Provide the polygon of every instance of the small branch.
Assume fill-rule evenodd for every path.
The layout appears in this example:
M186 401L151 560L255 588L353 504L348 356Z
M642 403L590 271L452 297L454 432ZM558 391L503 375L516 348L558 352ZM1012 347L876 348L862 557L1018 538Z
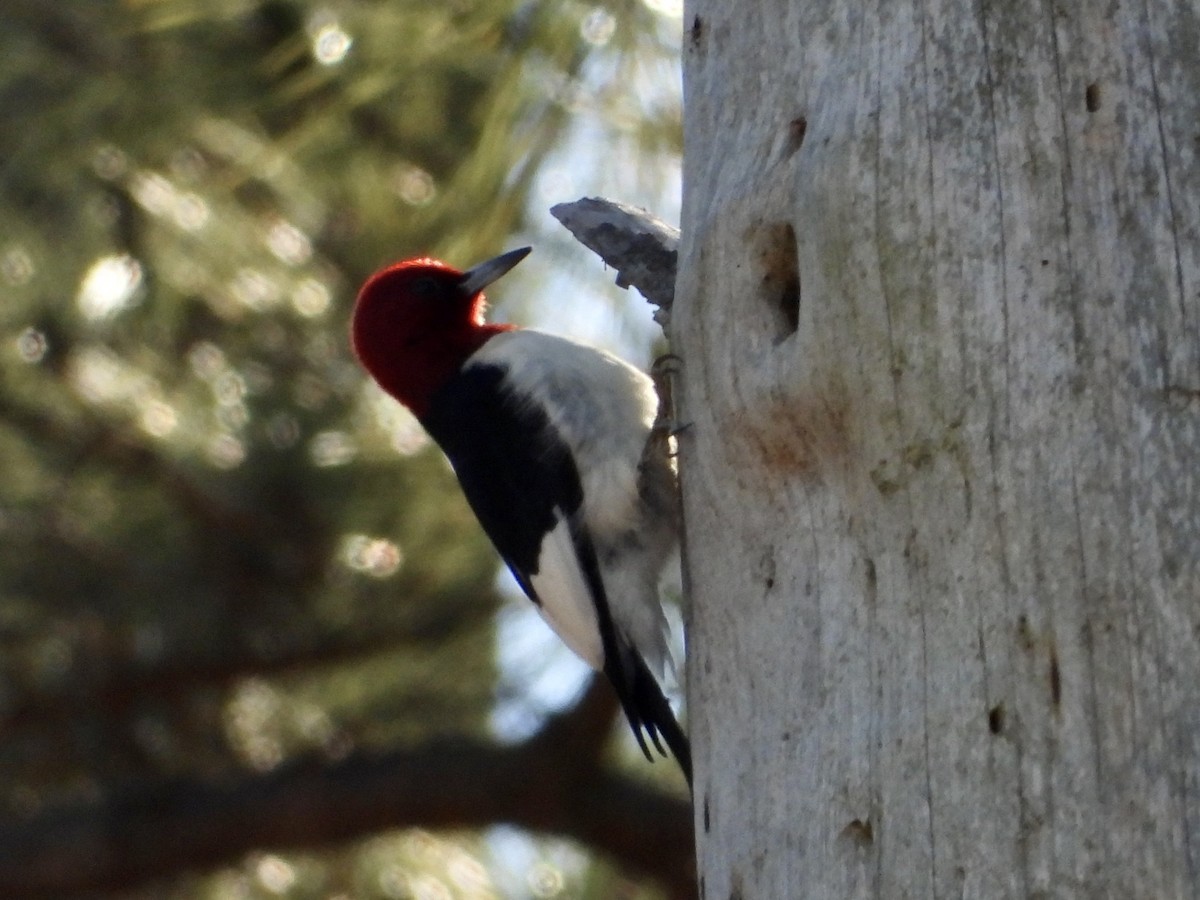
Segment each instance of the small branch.
M576 201L555 205L550 211L578 240L602 258L606 264L617 270L616 284L624 288L634 286L653 305L658 307L653 318L666 330L673 301L679 236L679 230L642 209L603 198L584 198Z

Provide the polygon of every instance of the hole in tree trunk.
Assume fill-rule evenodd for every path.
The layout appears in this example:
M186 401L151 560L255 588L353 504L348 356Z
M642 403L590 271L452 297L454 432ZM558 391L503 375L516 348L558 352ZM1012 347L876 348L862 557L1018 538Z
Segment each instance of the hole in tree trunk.
M757 230L756 241L761 274L760 279L760 296L766 303L775 324L775 342L779 343L797 330L799 322L801 287L795 231L790 223L783 222L760 226Z
M791 156L798 152L802 145L807 131L807 120L805 116L800 116L789 122L787 148L787 156Z

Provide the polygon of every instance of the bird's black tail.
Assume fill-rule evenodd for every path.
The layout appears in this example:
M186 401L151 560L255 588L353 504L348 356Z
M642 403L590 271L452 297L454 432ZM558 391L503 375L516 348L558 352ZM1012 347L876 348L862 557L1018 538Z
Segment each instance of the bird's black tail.
M620 654L625 659L613 660L606 666L606 674L613 685L639 746L648 760L654 761L645 739L646 735L660 755L667 756L663 741L677 760L690 789L692 785L692 767L690 745L660 686L636 651Z
M645 740L646 734L660 754L667 756L662 744L663 740L679 764L690 788L693 784L690 745L658 683L650 671L641 655L620 632L613 620L594 545L579 516L574 514L570 520L571 534L581 567L595 603L604 654L604 672L613 686L639 745L648 760L654 761Z

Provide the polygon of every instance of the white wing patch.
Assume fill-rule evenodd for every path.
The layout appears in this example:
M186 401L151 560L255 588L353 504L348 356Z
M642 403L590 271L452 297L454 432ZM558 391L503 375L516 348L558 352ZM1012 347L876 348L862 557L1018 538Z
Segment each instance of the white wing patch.
M596 670L602 670L604 662L604 654L597 616L574 546L567 521L561 510L557 510L555 526L544 538L538 562L538 572L529 579L540 602L538 609L543 617L570 649Z

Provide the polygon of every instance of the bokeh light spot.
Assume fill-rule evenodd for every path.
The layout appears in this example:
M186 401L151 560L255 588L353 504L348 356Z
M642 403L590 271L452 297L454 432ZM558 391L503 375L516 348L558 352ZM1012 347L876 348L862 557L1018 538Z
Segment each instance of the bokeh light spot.
M178 424L178 415L173 407L162 401L149 401L141 412L140 425L145 432L154 437L162 438L170 434Z
M331 301L330 290L324 283L313 277L308 277L301 280L296 286L292 293L291 299L294 309L302 316L309 318L316 318L322 316L328 311Z
M32 259L27 251L22 246L14 245L6 249L0 259L0 273L9 284L16 286L28 283L36 272Z
M103 144L96 149L92 156L92 167L98 176L106 180L112 181L124 175L127 170L128 162L126 154L119 148L111 144Z
M353 43L353 39L340 25L335 19L321 24L312 31L312 48L313 56L320 64L330 66L340 64L345 58Z
M282 747L274 734L282 708L282 702L275 690L267 683L259 679L247 679L238 685L225 710L224 721L227 740L240 758L257 771L268 771L278 765L283 759Z
M167 178L158 173L145 171L138 171L131 177L129 185L130 191L136 202L150 213L160 216L165 216L171 212L175 204L176 192L174 187Z
M255 876L260 885L270 893L280 895L285 893L296 883L296 874L294 868L282 858L274 855L265 855L259 859L255 868Z
M187 355L188 361L194 373L202 379L207 381L215 379L226 367L225 355L218 345L208 341L202 341L192 346Z
M386 578L396 573L403 561L403 556L399 547L392 541L382 538L374 538L361 534L350 534L343 539L341 547L341 558L349 568L376 578Z
M191 193L184 193L178 195L173 205L172 214L175 224L184 231L194 232L200 230L209 222L210 212L207 202L197 194Z
M350 435L338 430L331 430L322 432L314 436L310 445L310 452L313 462L319 467L332 467L346 464L353 460L357 453L357 447Z
M281 296L280 287L276 281L261 271L250 267L244 267L237 272L230 285L230 293L242 306L257 312L269 311L279 303Z
M404 163L397 166L393 175L393 186L398 196L406 203L413 206L424 206L432 202L436 195L436 186L433 176L425 170L412 164Z
M232 469L237 467L245 460L246 452L244 444L231 434L221 433L211 439L206 448L206 455L212 465L220 469Z
M269 227L266 237L267 248L282 262L295 266L302 265L312 257L312 246L308 236L293 224L284 220L277 220Z
M137 390L138 375L122 362L120 358L108 348L103 346L86 346L73 353L68 364L68 378L75 389L87 402L98 403L118 402L133 395Z
M580 34L584 41L593 46L605 46L612 38L616 29L616 19L609 11L601 7L595 7L583 20L580 27Z
M77 299L78 307L85 317L94 321L112 317L129 304L136 296L143 282L143 270L141 264L129 254L100 257L89 269L82 279Z
M44 333L34 327L27 327L17 336L16 345L18 354L23 361L30 364L36 364L41 362L49 349L48 341Z

